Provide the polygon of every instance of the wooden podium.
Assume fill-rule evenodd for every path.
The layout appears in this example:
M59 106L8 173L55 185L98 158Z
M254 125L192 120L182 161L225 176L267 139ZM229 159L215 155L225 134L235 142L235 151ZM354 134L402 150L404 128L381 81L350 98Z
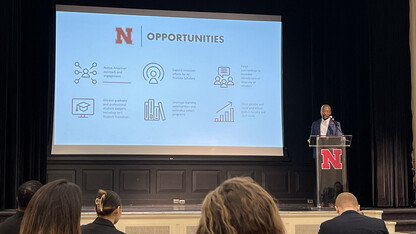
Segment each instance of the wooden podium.
M334 136L324 136L312 135L310 138L309 147L315 147L316 165L316 204L318 208L327 207L334 207L337 195L345 191L348 191L347 170L346 151L346 147L350 147L352 138L352 135Z

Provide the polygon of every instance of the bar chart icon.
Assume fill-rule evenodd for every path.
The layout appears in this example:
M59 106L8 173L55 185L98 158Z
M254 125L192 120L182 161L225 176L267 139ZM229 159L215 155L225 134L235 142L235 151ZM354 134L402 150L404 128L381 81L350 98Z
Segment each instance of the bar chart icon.
M157 105L154 99L148 99L148 100L144 102L144 120L147 121L160 121L160 120L164 121L167 119L166 118L163 107L162 102L158 102Z
M215 116L214 122L233 122L235 121L234 114L234 109L232 106L232 102L230 101L229 100L228 104L223 107L216 112L218 114L216 118Z

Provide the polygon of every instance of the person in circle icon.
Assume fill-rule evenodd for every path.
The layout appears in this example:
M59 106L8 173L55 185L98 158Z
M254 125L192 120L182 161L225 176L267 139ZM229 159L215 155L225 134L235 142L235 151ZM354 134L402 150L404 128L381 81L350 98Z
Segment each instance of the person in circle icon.
M215 79L214 85L221 85L221 80L220 82L221 77L220 76L216 76Z
M164 72L163 68L160 64L154 63L148 63L143 69L143 77L148 83L149 84L157 84L164 79Z
M82 72L83 72L82 77L83 78L90 78L89 71L87 68L84 68Z
M157 72L153 70L153 71L150 72L151 79L149 80L149 84L158 84L158 80L156 79L157 73Z
M228 88L227 80L226 79L222 79L221 82L221 83L220 87L223 88Z
M230 76L228 77L228 81L227 85L232 86L234 85L233 79L234 78Z

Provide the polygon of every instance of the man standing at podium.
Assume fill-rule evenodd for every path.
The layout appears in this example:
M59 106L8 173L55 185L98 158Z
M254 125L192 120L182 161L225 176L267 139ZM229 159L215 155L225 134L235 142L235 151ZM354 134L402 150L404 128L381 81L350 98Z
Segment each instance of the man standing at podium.
M332 136L342 136L343 134L341 128L341 124L333 119L331 115L331 108L328 104L324 104L321 108L321 114L322 118L313 122L311 127L311 131L310 135Z
M317 172L314 173L317 178L319 185L318 191L315 189L314 193L318 192L317 195L317 205L324 207L333 207L333 201L336 197L337 194L333 194L329 196L329 191L333 191L332 184L341 182L334 182L337 181L342 181L342 176L340 179L338 170L325 170L325 176L322 176L322 174L316 174ZM335 121L330 114L332 113L331 108L328 104L321 105L321 119L317 120L312 123L310 135L313 136L343 136L340 123ZM313 158L316 159L317 152L314 149L313 154ZM344 186L343 184L340 184L343 191ZM316 163L315 165L318 171L318 166ZM330 183L331 188L327 188ZM307 142L311 143L309 138ZM331 196L331 200L327 198ZM327 179L321 179L324 177ZM317 186L317 184L314 185Z

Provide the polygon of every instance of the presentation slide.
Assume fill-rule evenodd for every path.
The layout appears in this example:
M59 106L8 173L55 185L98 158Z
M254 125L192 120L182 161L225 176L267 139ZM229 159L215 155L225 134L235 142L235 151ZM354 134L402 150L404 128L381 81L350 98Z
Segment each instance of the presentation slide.
M282 24L279 16L145 10L71 6L57 5L56 18L55 84L54 123L52 154L109 154L156 155L226 155L283 156L282 101L282 50Z

